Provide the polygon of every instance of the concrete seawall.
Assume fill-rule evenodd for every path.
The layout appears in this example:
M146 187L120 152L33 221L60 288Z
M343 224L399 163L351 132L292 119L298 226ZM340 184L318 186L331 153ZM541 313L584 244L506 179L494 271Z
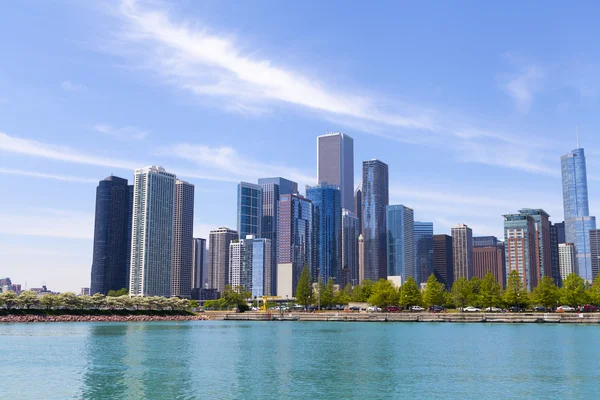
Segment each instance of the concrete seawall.
M218 320L247 321L302 321L375 322L418 322L463 323L567 323L600 324L600 313L577 314L573 313L566 314L552 313L520 313L508 314L480 313L442 313L436 314L426 313L348 313L343 312L301 313L286 313L280 314L279 312L265 313L254 312L240 313L215 312L205 314L209 319Z

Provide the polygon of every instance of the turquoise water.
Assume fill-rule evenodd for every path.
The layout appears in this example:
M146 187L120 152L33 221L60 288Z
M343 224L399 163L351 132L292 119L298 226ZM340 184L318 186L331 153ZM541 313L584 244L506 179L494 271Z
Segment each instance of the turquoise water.
M116 323L0 324L0 382L3 394L16 399L350 399L501 399L598 399L600 395L600 327L592 326L487 324L247 322L195 322Z

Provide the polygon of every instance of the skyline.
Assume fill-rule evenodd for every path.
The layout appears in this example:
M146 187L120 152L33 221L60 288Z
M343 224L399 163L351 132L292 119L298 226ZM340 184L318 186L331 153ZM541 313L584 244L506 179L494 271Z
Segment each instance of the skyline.
M354 184L359 184L362 160L379 159L390 166L390 204L403 204L415 210L414 221L433 221L435 234L450 233L450 227L462 222L473 229L473 234L503 237L503 215L525 208L545 209L555 223L563 220L560 159L577 144L575 124L580 124L580 141L587 154L590 215L596 215L600 158L600 141L594 137L598 118L593 112L600 84L593 76L593 68L600 60L586 34L597 6L581 7L571 36L554 40L555 48L548 50L538 41L546 35L554 39L553 22L536 33L526 29L525 19L566 21L557 15L576 11L550 6L543 10L527 4L521 16L511 16L515 31L499 38L500 18L484 28L495 6L467 12L463 18L445 4L427 12L425 6L385 3L374 9L359 4L353 11L344 10L326 24L320 23L341 7L311 3L296 5L261 2L232 8L216 3L174 5L108 2L105 6L84 6L66 0L53 5L35 3L44 19L28 12L27 2L2 5L8 17L0 29L4 36L20 35L27 52L4 40L0 50L10 55L0 67L0 187L4 188L0 206L0 273L32 288L46 284L53 290L66 291L88 286L92 259L94 201L97 182L111 174L133 181L133 169L157 164L196 186L194 237L208 238L210 229L236 226L236 186L242 181L255 182L259 178L279 176L298 182L300 187L317 184L316 136L337 130L354 138ZM492 40L485 50L459 41L470 29L438 27L431 21L441 16L475 20L483 40ZM414 41L406 37L421 21L434 32ZM166 61L150 68L151 57L135 60L126 55L143 52L153 57L161 51ZM357 34L343 25L356 22L363 14L369 28ZM261 15L268 6L279 16L279 22L269 21ZM405 13L393 28L382 26L399 12ZM433 40L444 33L450 44L447 50ZM428 50L444 58L443 66L434 65ZM293 20L299 11L307 14L303 24ZM383 51L391 49L410 52L399 56ZM200 52L192 44L213 44ZM459 69L470 61L476 71ZM368 19L377 15L377 25Z

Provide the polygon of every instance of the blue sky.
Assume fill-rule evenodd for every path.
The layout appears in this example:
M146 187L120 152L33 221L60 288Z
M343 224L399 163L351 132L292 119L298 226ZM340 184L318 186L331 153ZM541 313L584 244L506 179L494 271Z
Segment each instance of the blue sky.
M52 290L67 291L89 285L96 183L112 173L131 180L134 168L158 164L196 185L195 236L206 237L209 230L219 226L235 227L235 182L280 175L305 185L316 183L316 136L327 131L342 131L355 138L355 171L358 178L362 159L378 158L390 164L390 201L413 207L418 220L433 221L435 233L447 233L456 222L470 225L476 234L502 235L502 214L524 207L545 208L555 221L562 221L560 157L576 146L576 124L587 154L591 212L596 215L600 158L599 113L600 87L597 16L600 8L595 2L577 2L577 7L545 2L505 2L501 4L464 2L288 2L264 1L98 2L26 0L0 3L0 274L33 288L46 283Z

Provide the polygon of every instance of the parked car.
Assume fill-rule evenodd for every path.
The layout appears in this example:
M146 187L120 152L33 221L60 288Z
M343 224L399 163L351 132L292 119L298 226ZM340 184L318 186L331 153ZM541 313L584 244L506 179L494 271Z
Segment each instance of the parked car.
M371 306L367 308L367 311L370 312L380 312L383 310L380 308L375 306Z
M348 310L353 311L360 311L360 307L356 306L353 306L348 308L350 309Z
M444 312L447 310L444 307L436 305L432 306L430 306L428 311L430 312L437 313Z
M502 312L502 309L495 307L487 307L485 310L485 312L492 313L498 313Z
M542 306L537 306L534 308L534 312L544 312L544 313L548 312L548 309L546 307Z
M463 312L481 312L481 309L476 307L470 306L468 306L462 309Z
M556 310L556 312L562 313L563 312L575 312L576 310L576 309L567 305L565 305L558 307Z
M587 304L588 305L584 305L582 309L582 312L595 312L600 311L599 307L595 305L591 305Z
M522 308L517 306L512 306L514 307L510 307L509 311L513 313L518 313L526 311Z
M386 308L386 312L400 312L400 308L396 306L387 306Z
M421 312L426 310L422 307L417 305L416 306L412 306L411 309L412 312Z

